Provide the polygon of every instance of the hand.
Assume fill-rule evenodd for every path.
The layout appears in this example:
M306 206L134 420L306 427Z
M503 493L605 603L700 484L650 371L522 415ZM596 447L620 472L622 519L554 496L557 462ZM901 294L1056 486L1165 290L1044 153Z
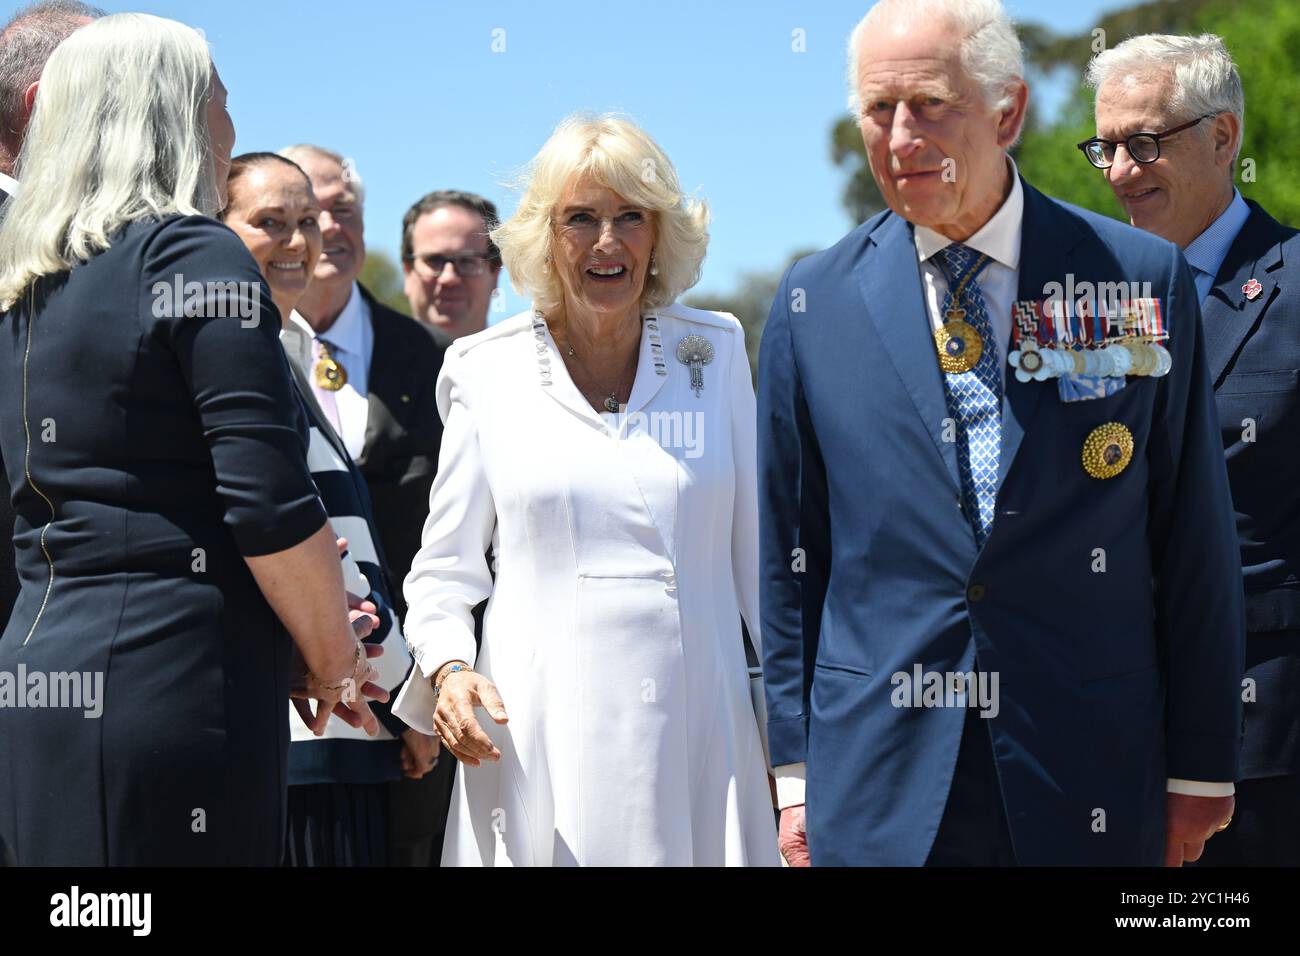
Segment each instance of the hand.
M807 842L806 827L805 806L801 804L781 810L778 838L778 846L789 867L811 867Z
M468 766L479 767L483 759L498 761L501 755L474 716L475 705L485 708L497 724L507 724L508 718L502 700L494 684L482 675L470 670L456 671L444 678L433 718L434 725L443 743L457 759Z
M348 598L349 618L354 634L359 640L363 640L367 637L378 627L380 622L377 613L377 607L369 600L355 598L349 594Z
M1231 820L1235 805L1235 797L1206 797L1172 793L1166 793L1167 812L1165 853L1165 867L1180 867L1184 861L1193 862L1199 859L1203 851L1205 841L1214 835L1220 826Z
M402 737L401 764L404 777L415 780L420 779L434 768L437 762L440 750L439 737L427 735L413 729L403 731Z
M378 610L374 602L346 593L349 612L349 620L358 639L365 640L379 625ZM336 542L341 558L346 554L349 542L345 537L338 537Z
M346 681L323 681L308 673L291 687L290 696L299 715L316 736L321 736L331 714L335 715L351 726L363 728L370 737L378 734L379 723L367 703L368 698L385 702L389 699L389 692L373 681L379 674L369 660L383 654L382 645L362 644L366 656L356 663L353 673ZM310 704L311 699L320 702L314 714ZM327 690L326 683L344 684Z

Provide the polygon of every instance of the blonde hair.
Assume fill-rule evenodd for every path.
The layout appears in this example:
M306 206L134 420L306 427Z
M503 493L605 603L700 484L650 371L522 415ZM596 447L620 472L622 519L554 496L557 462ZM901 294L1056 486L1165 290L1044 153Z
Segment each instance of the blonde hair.
M551 217L566 188L575 178L588 177L629 201L654 212L657 229L654 259L658 275L647 275L641 302L646 309L665 307L698 282L707 248L709 214L706 202L684 196L673 165L659 146L637 124L615 114L574 114L561 122L530 164L522 185L522 197L516 212L490 235L499 247L514 288L544 310L561 304L563 292L555 269L549 266L554 236Z
M8 203L0 228L0 310L8 310L40 277L63 272L109 248L112 236L130 222L176 214L215 215L220 204L206 118L212 69L207 43L196 30L175 21L143 14L120 14L102 18L77 30L53 52L42 74L36 104L14 172L22 187Z

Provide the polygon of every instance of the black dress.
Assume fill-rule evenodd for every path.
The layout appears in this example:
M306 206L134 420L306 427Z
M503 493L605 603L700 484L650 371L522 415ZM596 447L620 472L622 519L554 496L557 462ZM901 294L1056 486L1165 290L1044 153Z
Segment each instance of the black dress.
M224 225L198 216L132 224L116 237L110 250L39 286L33 298L0 317L0 444L11 482L21 594L0 644L0 672L73 673L102 680L102 715L88 717L86 707L0 707L0 833L21 865L155 865L277 864L284 844L290 639L256 586L243 558L291 548L321 528L326 519L307 467L300 408L278 337L280 319L248 250ZM185 317L176 284L194 305L190 290L205 288L207 303Z

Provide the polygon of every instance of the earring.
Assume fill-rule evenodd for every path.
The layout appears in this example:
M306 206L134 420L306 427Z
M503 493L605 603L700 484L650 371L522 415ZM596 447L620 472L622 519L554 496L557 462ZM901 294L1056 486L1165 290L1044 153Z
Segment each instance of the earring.
M551 257L548 255L545 260L543 266L543 274L550 274L550 267Z
M653 251L651 252L649 274L656 277L659 273L659 269L655 263L655 256Z

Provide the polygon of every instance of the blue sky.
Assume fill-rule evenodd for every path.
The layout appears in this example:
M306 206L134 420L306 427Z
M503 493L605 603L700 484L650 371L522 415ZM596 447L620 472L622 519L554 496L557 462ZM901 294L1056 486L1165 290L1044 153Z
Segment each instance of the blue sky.
M367 245L397 255L402 213L424 191L456 187L485 194L508 216L517 198L508 185L562 117L575 110L620 110L644 126L665 148L686 187L707 198L713 211L712 240L699 290L729 291L744 272L775 269L793 249L828 246L853 226L839 201L844 179L830 160L828 130L845 108L844 53L846 34L870 5L863 0L666 0L614 3L507 0L472 2L245 0L100 0L109 12L136 10L175 18L204 30L228 90L239 152L307 141L329 146L354 159L367 185ZM1102 11L1128 4L1102 0L1008 0L1013 18L1044 23L1064 32L1090 29ZM526 306L508 288L500 318ZM802 30L806 53L792 50L796 30Z

